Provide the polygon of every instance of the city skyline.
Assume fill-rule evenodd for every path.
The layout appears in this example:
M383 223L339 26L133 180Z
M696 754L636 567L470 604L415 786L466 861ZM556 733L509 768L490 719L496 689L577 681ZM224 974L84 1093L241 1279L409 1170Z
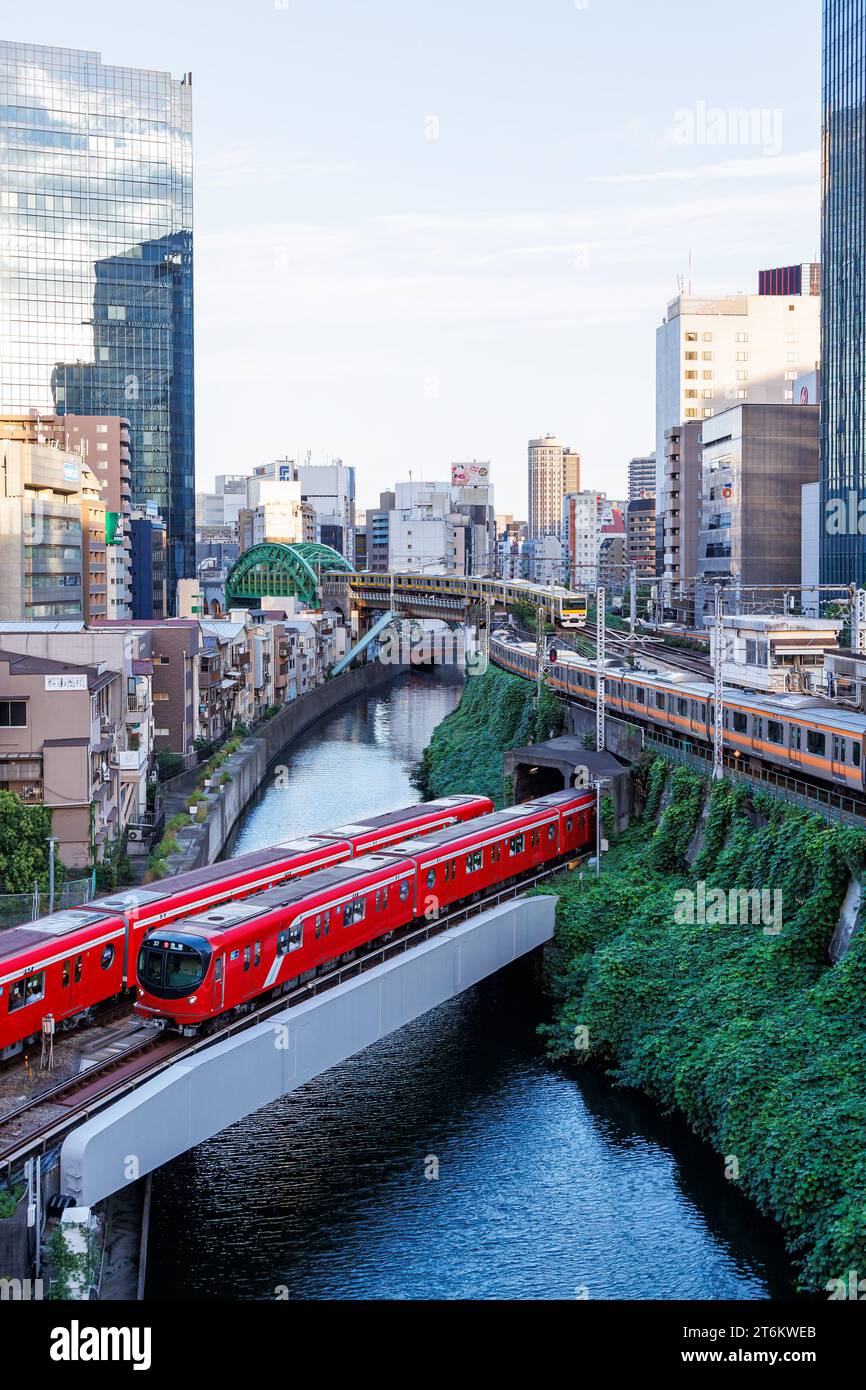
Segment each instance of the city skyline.
M525 511L525 440L551 432L571 440L584 458L587 484L624 494L628 460L653 447L653 335L681 275L703 294L754 291L758 268L813 259L819 238L819 7L803 0L788 9L785 26L736 0L722 23L685 24L693 12L677 0L651 19L637 3L581 8L551 0L528 11L515 3L407 16L396 4L311 6L303 0L250 12L242 33L220 37L227 7L214 6L209 26L160 2L132 42L126 19L98 0L70 12L53 3L5 28L4 38L98 49L105 62L194 72L198 433L197 487L234 468L240 451L253 463L311 450L314 463L337 456L358 469L360 504L367 505L400 473L409 446L421 474L433 478L452 457L490 457L500 511ZM674 51L678 62L676 86L661 87L652 66ZM709 41L718 53L718 79L698 59ZM734 125L734 112L755 107L757 118L747 131ZM620 44L624 23L640 42Z

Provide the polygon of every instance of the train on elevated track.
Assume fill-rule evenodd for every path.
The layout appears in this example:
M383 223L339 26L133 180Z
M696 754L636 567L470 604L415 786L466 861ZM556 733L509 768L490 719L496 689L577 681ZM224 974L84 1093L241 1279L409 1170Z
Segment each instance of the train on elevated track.
M287 993L338 964L352 961L362 949L391 941L396 934L440 919L461 906L482 902L498 893L586 855L596 844L596 800L593 791L564 791L425 835L407 838L389 850L352 860L205 912L194 913L175 921L170 929L152 928L145 936L139 952L137 1014L190 1035L213 1026L222 1017L246 1012L258 1002Z
M724 689L723 744L728 757L813 782L861 797L866 789L866 715L808 695ZM698 747L711 758L714 741L714 687L687 672L632 666L612 660L605 667L605 710L610 714ZM597 703L597 664L568 649L556 649L547 681L553 690L589 705ZM525 641L491 641L491 656L496 664L530 680L536 680L537 656L535 645Z
M331 831L293 840L133 890L125 891L0 932L0 1060L6 1060L39 1038L48 1015L60 1032L92 1019L98 1006L129 992L135 985L135 964L145 933L193 913L206 912L358 858L383 851L410 836L422 836L492 814L493 801L483 796L453 796L379 815Z

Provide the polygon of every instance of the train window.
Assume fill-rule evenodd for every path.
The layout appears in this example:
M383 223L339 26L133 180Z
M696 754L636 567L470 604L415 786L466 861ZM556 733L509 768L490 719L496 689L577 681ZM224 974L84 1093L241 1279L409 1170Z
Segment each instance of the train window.
M801 750L802 732L801 726L792 726L790 736L790 747L795 750Z
M219 957L216 962L214 976L215 983L219 983L222 979L223 971L223 958Z
M408 879L404 879L400 885L400 899L404 902L408 899L409 895L410 887Z
M76 984L80 983L82 977L83 963L83 956L79 954L75 957L74 977L74 981Z
M243 958L243 967L244 971L248 971L250 969L251 961L251 947L248 945L244 947Z
M509 842L509 848L511 855L517 855L523 853L525 848L525 837L522 833L512 837Z
M466 855L466 870L469 874L483 868L483 850L477 850Z
M634 693L636 702L642 705L646 703L646 698L645 691L640 687L634 687Z
M256 968L261 964L262 950L262 942L256 941L254 948L254 959L253 963Z
M447 860L445 863L444 875L444 879L446 883L450 881L450 864Z
M427 877L427 884L428 888L434 887L436 880L436 873L435 868L431 868L428 872Z
M763 739L763 718L755 716L753 719L753 737L757 739Z
M457 860L452 858L451 865L451 874L452 880L456 880L457 874Z
M315 937L317 940L320 939L321 933L321 914L317 914L315 920Z
M820 732L812 730L807 730L807 749L809 753L821 756L825 755L826 747L826 738L824 734Z
M768 719L767 732L768 741L781 746L784 742L784 733L783 726L780 722Z
M567 833L571 833L573 829L573 819L570 815L566 820L566 829Z
M38 972L16 982L11 986L9 994L9 1012L13 1012L44 997L44 972Z
M855 767L859 767L861 763L861 748L860 744L856 742L852 742L852 759Z
M735 710L733 713L733 727L735 732L743 733L747 733L748 722L746 714L740 711Z
M112 964L115 956L115 948L111 943L107 943L103 950L100 963L103 970L108 970Z
M287 954L289 947L288 943L289 939L289 935L288 931L281 931L277 937L277 953L279 957Z
M846 762L846 740L834 734L833 737L833 760L837 762Z
M684 717L688 715L688 702L685 698L679 697L677 700L677 712L679 716Z
M551 823L548 827L548 840L552 842L556 837L556 827L554 823Z
M665 694L662 692L656 692L655 699L656 705L658 709L664 711L666 706Z
M330 911L325 911L323 918L324 932L325 936L329 935L330 925ZM387 903L387 888L386 890L386 905Z
M69 960L63 961L62 974L62 985L64 989L69 986L71 974L71 964Z
M289 951L301 948L303 937L303 927L301 921L291 926L288 934L289 938Z

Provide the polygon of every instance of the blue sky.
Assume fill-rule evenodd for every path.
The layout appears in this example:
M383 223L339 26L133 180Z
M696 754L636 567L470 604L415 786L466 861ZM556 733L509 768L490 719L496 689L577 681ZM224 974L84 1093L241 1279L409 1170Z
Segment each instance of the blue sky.
M106 62L194 73L198 485L282 454L340 457L357 467L362 504L401 476L442 477L452 459L492 459L498 510L526 514L526 439L550 431L583 453L585 484L621 494L628 457L651 449L654 436L654 331L691 257L695 293L753 290L761 267L813 259L819 246L820 3L792 0L783 8L736 0L709 9L692 1L588 0L427 0L255 0L119 5L116 0L76 0L76 4L34 3L2 22L3 38L100 50ZM730 112L757 110L755 122L739 123Z

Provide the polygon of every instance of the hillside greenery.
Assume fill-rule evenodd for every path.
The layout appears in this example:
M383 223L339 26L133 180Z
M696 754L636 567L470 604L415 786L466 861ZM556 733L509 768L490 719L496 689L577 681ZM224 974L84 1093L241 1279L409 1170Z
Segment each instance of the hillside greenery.
M552 1058L600 1061L620 1085L642 1089L668 1111L678 1110L718 1154L745 1194L780 1224L799 1267L803 1289L819 1292L852 1269L866 1275L866 932L856 931L846 960L832 967L826 953L852 873L861 873L866 851L866 831L833 825L761 794L754 796L723 781L710 789L703 780L660 759L644 774L648 800L644 817L614 844L599 879L560 875L552 884L559 897L556 943L549 957L548 977L555 1004L553 1023L543 1028ZM711 888L781 892L781 931L769 934L761 924L691 925L681 920L676 892L702 883ZM700 853L690 866L687 855L702 813L705 817Z
M426 799L461 793L491 796L498 808L511 802L511 795L503 770L503 751L543 741L561 731L563 719L562 705L545 686L537 709L534 684L490 666L484 673L468 677L459 706L438 726L415 771L413 781Z

